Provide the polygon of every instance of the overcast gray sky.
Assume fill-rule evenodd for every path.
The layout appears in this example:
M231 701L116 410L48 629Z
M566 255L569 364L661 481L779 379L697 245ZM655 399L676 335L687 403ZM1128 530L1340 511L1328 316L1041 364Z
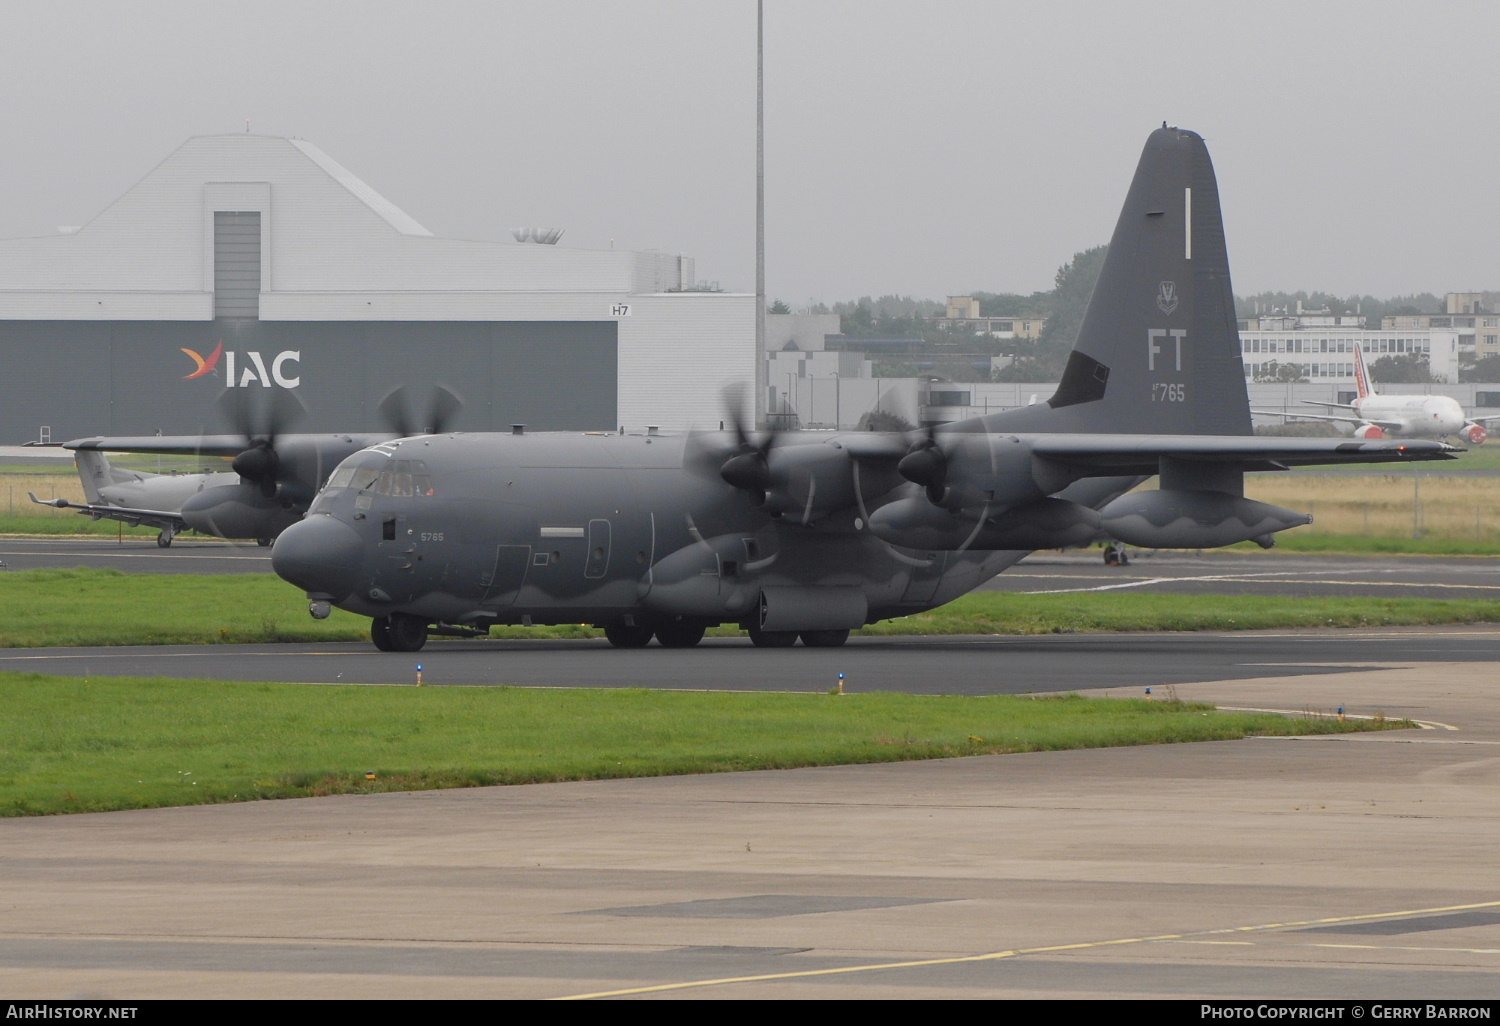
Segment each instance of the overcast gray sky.
M1025 292L1050 287L1055 268L1077 250L1107 241L1145 135L1165 119L1206 136L1220 179L1236 292L1303 288L1374 294L1500 288L1499 4L1484 0L1239 3L962 0L766 0L768 293L797 305L893 292L933 298L976 289ZM567 228L563 246L665 249L698 257L698 274L738 291L754 289L754 0L488 0L484 2L47 2L0 0L1 237L44 234L89 220L189 136L243 130L309 139L440 236L499 240L522 224Z

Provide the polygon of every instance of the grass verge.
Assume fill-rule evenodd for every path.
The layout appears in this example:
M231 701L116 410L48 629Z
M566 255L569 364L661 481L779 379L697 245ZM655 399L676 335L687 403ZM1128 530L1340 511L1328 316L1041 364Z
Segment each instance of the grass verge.
M79 568L12 572L0 577L0 647L28 647L348 641L368 640L368 619L337 610L325 621L310 619L302 593L270 575L128 575L115 570ZM1321 597L1219 596L1206 603L1202 596L1146 594L1138 591L1054 594L973 593L937 610L877 623L859 632L866 635L1032 634L1089 631L1229 630L1299 627L1350 627L1500 622L1500 600L1452 600ZM498 638L583 638L603 636L597 628L567 625L552 627L503 627L492 632ZM710 632L715 636L738 636L737 628L723 627Z
M1411 726L1404 721L1346 721L1215 711L1207 706L1170 701L1091 699L1074 695L965 697L886 694L736 694L603 689L438 688L335 686L128 678L86 679L0 672L5 717L0 720L0 815L14 816L231 802L273 798L882 762L1015 752L1236 739L1251 734L1301 734Z
M1500 542L1462 537L1448 537L1432 534L1419 537L1354 533L1314 533L1300 528L1277 534L1276 552L1304 555L1327 554L1461 556L1500 557ZM1253 542L1242 542L1228 548L1252 552L1262 551Z

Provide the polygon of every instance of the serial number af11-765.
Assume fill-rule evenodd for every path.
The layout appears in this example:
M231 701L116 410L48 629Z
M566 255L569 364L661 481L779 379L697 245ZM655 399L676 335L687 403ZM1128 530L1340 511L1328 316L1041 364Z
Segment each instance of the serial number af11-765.
M1163 126L1147 142L1079 336L1057 391L1046 403L914 433L785 433L589 434L541 433L416 435L371 446L341 463L302 520L281 533L271 552L276 573L306 591L314 617L336 606L372 618L372 638L381 650L416 651L432 633L474 636L497 624L594 623L618 646L693 646L711 624L738 623L761 646L838 645L863 624L939 606L985 582L1035 549L1067 547L1106 538L1154 548L1203 548L1254 540L1269 547L1275 532L1310 522L1310 516L1244 498L1243 473L1312 464L1451 458L1454 448L1439 441L1255 437L1251 428L1215 179L1206 149L1197 134ZM1161 478L1157 491L1129 491L1152 474Z

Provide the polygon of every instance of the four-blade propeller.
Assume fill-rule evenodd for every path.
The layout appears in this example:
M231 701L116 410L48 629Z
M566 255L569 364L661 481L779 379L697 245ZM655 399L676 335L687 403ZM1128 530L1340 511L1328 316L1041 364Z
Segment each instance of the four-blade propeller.
M306 409L299 397L291 391L279 389L259 393L248 389L226 389L216 401L221 413L243 439L246 448L233 459L231 467L244 481L257 485L264 498L275 497L284 468L275 447L277 438L305 416Z
M947 496L948 457L936 440L934 428L928 427L924 436L917 441L897 465L898 472L909 481L924 487L928 498L934 505L942 505Z
M439 384L434 388L428 414L424 421L418 422L411 416L405 385L399 385L386 393L377 406L378 413L385 424L400 437L406 437L423 434L443 434L463 407L463 399L444 385Z

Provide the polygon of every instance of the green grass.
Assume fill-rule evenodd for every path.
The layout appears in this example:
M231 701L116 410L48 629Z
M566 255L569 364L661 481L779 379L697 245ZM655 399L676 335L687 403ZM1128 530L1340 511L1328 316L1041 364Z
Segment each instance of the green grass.
M68 511L55 511L51 514L37 506L46 515L38 516L28 513L0 514L0 535L60 537L78 536L114 538L118 536L133 539L153 539L160 533L158 528L135 527L111 520L94 520L89 517Z
M1168 701L1086 699L1075 696L926 697L895 694L754 694L570 689L369 687L123 678L89 679L0 672L0 815L27 815L185 805L303 796L881 762L997 753L1241 738L1247 734L1303 734L1410 724L1218 713L1205 706Z
M312 620L303 594L270 574L190 575L125 574L113 569L76 568L9 572L0 577L0 647L154 644L194 644L368 639L368 620L337 610L325 621Z
M1166 631L1241 630L1304 627L1345 627L1500 622L1500 600L1426 599L1350 597L1214 596L1210 602L1200 595L1153 594L1135 590L1100 593L1035 594L992 592L972 593L936 610L871 625L859 632L868 635L1030 634L1094 631Z
M1318 533L1299 529L1278 533L1275 551L1299 554L1377 554L1500 557L1500 547L1493 541L1429 535L1418 538L1398 535L1375 535L1336 533ZM1252 541L1229 546L1229 550L1261 551Z
M113 569L14 571L0 575L0 647L20 647L347 641L368 640L369 620L338 610L321 622L309 617L302 593L271 575L127 575ZM873 635L1032 634L1083 631L1231 630L1268 628L1500 622L1500 600L1452 600L1319 597L1219 596L1206 603L1201 596L1150 594L1133 590L1101 593L1035 594L987 592L969 594L940 609L870 625L859 633ZM566 624L558 627L496 627L495 638L586 638L603 636L597 628ZM737 636L739 630L727 626L710 632L715 636Z

